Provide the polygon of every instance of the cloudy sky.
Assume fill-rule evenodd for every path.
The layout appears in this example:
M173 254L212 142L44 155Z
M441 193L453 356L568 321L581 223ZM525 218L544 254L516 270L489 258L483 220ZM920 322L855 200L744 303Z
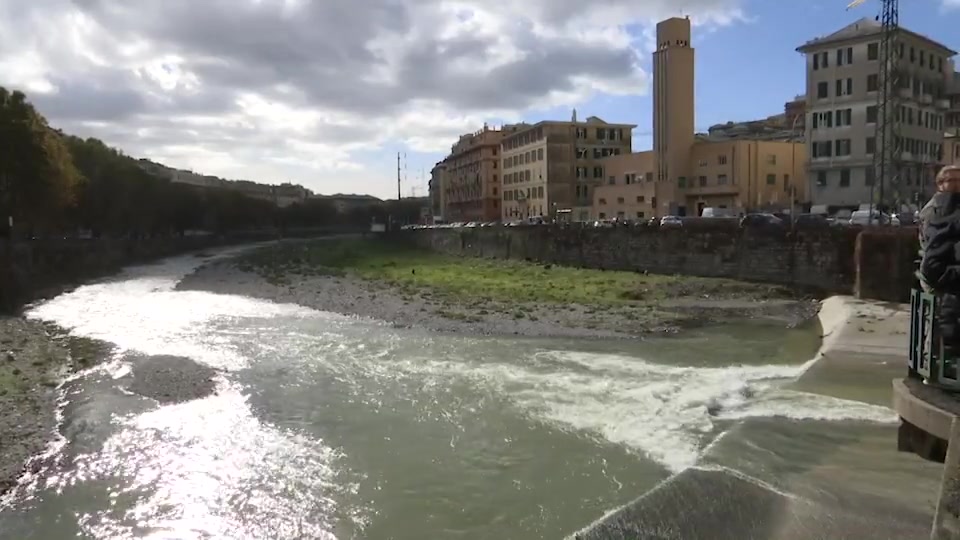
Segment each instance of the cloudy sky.
M100 138L131 155L215 175L274 183L292 180L321 193L356 192L395 197L396 152L406 154L404 195L426 192L421 173L442 157L460 133L508 121L568 118L574 106L581 114L637 124L636 149L650 148L649 76L652 23L661 18L688 13L694 21L697 52L697 126L774 114L803 87L802 59L794 50L800 43L877 12L876 0L847 13L845 0L457 0L0 0L0 85L23 89L53 124L75 134ZM904 25L960 49L951 21L960 20L960 0L907 0L902 19Z

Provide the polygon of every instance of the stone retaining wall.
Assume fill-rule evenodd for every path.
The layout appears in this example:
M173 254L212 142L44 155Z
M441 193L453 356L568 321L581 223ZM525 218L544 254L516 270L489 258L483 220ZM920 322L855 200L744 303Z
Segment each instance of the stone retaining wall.
M857 292L871 298L905 302L911 285L913 257L916 252L916 230L912 228L864 232L858 227L820 227L791 230L779 228L740 228L737 223L707 222L674 229L650 227L590 228L545 226L431 229L409 230L396 233L398 241L409 242L424 248L455 255L527 260L578 267L729 278L748 281L776 283L830 293L851 294Z

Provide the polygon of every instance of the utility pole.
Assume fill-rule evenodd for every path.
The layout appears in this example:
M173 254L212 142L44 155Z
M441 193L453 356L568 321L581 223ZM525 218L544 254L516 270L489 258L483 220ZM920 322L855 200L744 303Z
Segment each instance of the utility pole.
M398 202L402 198L401 191L401 155L399 151L397 154L397 186Z
M882 26L881 40L879 47L879 62L877 108L877 119L875 137L876 145L873 162L874 176L870 191L870 215L868 223L873 224L875 204L881 212L886 210L886 190L888 181L895 192L894 197L895 203L899 204L901 197L900 188L902 139L899 135L901 119L896 116L899 112L900 100L899 69L899 0L882 0L881 12L878 18ZM848 8L862 4L864 0L855 0L849 4ZM874 190L877 183L878 196L874 199Z

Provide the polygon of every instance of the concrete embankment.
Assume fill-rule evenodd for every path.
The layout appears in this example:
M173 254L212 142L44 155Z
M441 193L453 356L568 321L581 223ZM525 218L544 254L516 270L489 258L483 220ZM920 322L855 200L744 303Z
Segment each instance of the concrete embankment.
M812 419L800 421L777 418L752 418L735 425L705 451L701 467L689 469L664 481L651 491L572 536L577 540L639 539L660 540L728 539L801 540L824 538L883 539L927 538L939 485L940 466L896 451L896 417L891 409L890 424L868 425ZM890 404L890 379L902 374L905 362L907 313L904 305L864 302L848 297L833 297L825 300L818 316L824 333L821 348L805 372L794 382L784 387L784 391L801 391L886 406ZM753 452L760 457L756 463L751 460Z

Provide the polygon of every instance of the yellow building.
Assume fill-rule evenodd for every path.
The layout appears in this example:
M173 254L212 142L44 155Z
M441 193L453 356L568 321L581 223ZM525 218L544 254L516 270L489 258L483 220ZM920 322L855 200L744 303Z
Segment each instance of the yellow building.
M808 200L805 177L807 157L806 146L802 141L796 142L795 129L785 129L780 139L765 132L762 139L722 129L715 136L697 136L694 127L694 50L690 44L690 21L686 18L672 18L657 24L657 48L653 55L653 150L606 158L598 165L606 168L605 182L593 192L591 218L608 219L616 218L639 219L669 215L699 215L705 207L728 208L738 213L757 210L785 210Z
M558 211L570 211L576 219L586 220L590 217L593 191L607 178L604 171L605 158L630 153L632 145L631 133L634 125L608 123L596 117L590 117L583 121L577 121L575 110L571 122L544 121L531 125L519 125L514 132L504 136L502 147L503 190L501 220L508 221L540 216L546 217L555 216Z

